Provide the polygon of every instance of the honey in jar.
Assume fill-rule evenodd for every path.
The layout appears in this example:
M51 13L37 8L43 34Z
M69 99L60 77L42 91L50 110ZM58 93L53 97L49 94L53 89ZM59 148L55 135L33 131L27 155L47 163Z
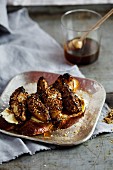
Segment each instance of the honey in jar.
M64 46L64 51L65 57L70 63L80 65L85 65L90 64L97 60L98 59L99 51L99 44L96 40L89 38L87 38L83 40L83 44L81 48L76 48L76 46L74 46L74 39L71 39L73 40L67 42ZM76 37L75 39L77 39Z

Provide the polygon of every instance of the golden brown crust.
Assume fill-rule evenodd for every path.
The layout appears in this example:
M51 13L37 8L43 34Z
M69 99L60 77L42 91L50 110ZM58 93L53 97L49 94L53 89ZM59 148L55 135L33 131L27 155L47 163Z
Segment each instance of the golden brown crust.
M22 85L21 87L17 88L12 94L10 97L9 105L10 105L9 109L14 113L15 117L18 121L25 121L27 119L26 116L26 112L27 108L26 106L26 102L28 95L28 94L23 87Z
M61 113L63 108L62 103L62 97L60 92L56 89L52 87L49 87L47 81L42 77L40 78L39 79L37 85L37 93L39 94L40 98L46 107L48 108L51 118L54 122L55 119L56 121L59 120L60 116Z
M62 95L63 107L68 113L69 114L74 114L82 111L82 103L80 99L79 99L77 95L75 95L73 91L69 88L68 84L66 84L66 75L68 78L69 79L69 74L68 77L66 73L65 75L61 76L63 75L60 75L53 85L54 88L58 89L61 93ZM71 80L72 78L72 77L70 78Z
M39 98L38 94L37 93L33 93L35 94L32 94L28 97L27 102L28 111L35 117L39 120L45 122L49 121L50 119L49 111L46 107L41 101Z

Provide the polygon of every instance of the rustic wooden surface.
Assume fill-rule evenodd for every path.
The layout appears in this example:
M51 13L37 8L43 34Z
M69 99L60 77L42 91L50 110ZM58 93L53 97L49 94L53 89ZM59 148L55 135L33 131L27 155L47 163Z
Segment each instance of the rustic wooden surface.
M4 164L0 165L0 170L55 170L59 170L57 169L66 170L112 170L113 168L113 135L112 133L110 134L104 134L100 135L93 139L89 140L86 142L80 145L69 148L60 148L55 150L49 151L44 151L34 154L36 155L31 156L26 154L7 163L2 163ZM111 17L103 26L103 33L101 47L100 55L98 61L90 65L80 67L80 69L84 75L88 78L91 78L96 80L103 84L107 92L113 91L113 18ZM31 16L34 20L38 22L41 27L51 35L60 43L62 44L62 34L60 30L60 20L61 14L47 15L37 14L37 16L35 12L35 15L31 13Z

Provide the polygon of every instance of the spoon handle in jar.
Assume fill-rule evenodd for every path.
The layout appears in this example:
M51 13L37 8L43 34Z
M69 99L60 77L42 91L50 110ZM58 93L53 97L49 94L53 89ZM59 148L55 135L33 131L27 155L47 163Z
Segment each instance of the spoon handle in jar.
M97 23L91 27L89 31L84 34L80 37L80 40L84 40L85 37L93 30L98 27L107 19L113 14L113 7L109 12L102 17L98 22L97 20Z

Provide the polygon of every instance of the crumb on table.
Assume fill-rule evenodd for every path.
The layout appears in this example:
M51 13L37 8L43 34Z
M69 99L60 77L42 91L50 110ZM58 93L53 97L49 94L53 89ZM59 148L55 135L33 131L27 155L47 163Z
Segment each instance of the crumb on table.
M113 124L113 109L111 109L111 110L108 114L104 119L104 123L105 122L109 124Z

